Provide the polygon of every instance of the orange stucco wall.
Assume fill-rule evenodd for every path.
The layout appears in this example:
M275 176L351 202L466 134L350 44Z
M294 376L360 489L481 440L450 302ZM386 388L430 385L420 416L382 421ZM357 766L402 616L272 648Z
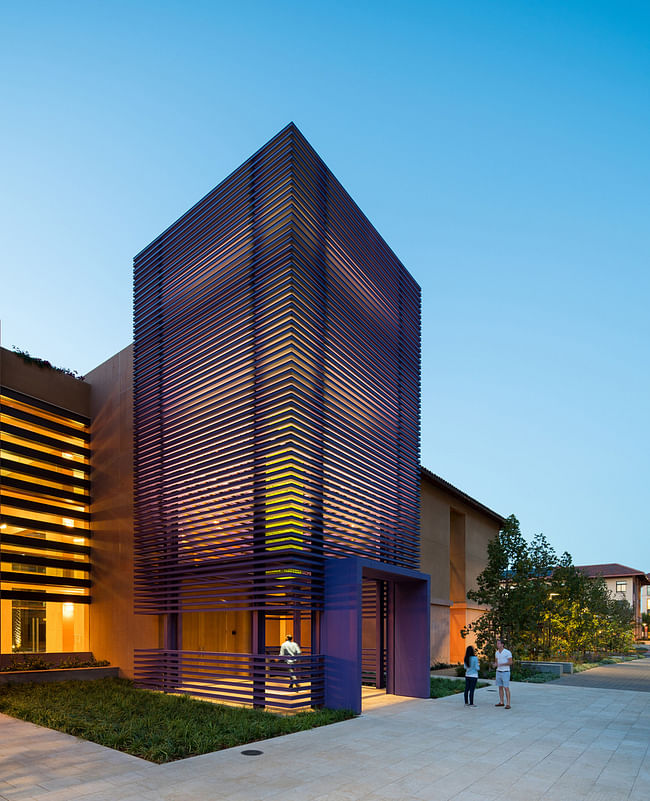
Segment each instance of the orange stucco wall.
M133 435L132 346L129 346L93 370L85 379L91 384L91 475L93 498L91 507L93 536L92 546L93 582L90 627L90 647L97 659L106 659L120 668L120 675L133 677L133 648L155 648L159 646L159 622L157 616L135 615L133 611Z
M423 472L421 478L421 550L420 569L431 576L431 662L462 662L466 646L474 641L471 634L464 638L461 632L482 613L482 609L466 597L466 592L476 586L476 579L487 563L487 544L498 532L500 525L497 519L475 508L451 491L439 486Z

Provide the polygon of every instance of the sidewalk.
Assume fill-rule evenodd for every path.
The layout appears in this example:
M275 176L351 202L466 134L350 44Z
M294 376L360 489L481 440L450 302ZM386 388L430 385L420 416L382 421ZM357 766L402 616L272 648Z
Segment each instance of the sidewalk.
M512 684L512 710L493 707L497 699L495 687L476 690L477 709L465 708L461 695L438 700L403 700L388 696L384 705L378 698L360 718L339 724L159 766L75 738L0 715L0 800L12 801L268 801L491 801L647 801L650 784L650 693L551 684ZM244 756L241 752L253 748L263 751L261 756Z
M577 674L564 675L553 683L569 686L593 687L603 689L614 689L650 692L650 658L642 659L594 668Z

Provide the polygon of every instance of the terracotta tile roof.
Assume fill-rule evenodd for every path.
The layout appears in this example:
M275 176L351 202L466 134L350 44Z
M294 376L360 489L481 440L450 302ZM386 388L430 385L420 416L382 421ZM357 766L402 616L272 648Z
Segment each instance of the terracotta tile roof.
M601 576L605 578L640 576L645 582L648 582L648 577L643 571L632 568L616 563L589 565L575 566L589 577L594 577Z

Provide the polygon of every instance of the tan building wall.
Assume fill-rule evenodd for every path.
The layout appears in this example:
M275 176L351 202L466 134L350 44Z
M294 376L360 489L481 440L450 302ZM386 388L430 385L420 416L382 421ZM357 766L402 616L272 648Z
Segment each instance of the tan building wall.
M85 379L91 386L91 454L93 499L91 507L93 535L92 545L93 581L90 626L90 645L96 659L105 659L120 667L121 675L133 677L133 648L159 648L159 621L157 616L135 615L133 609L133 438L132 346L129 346L93 370Z
M604 578L608 590L616 600L626 600L630 605L634 613L634 629L636 637L642 637L644 631L641 620L641 614L647 610L643 608L642 597L643 582L642 577L626 575L628 576L610 577L608 576ZM625 591L620 591L621 582L625 583Z
M483 609L467 599L467 591L476 587L476 578L486 566L488 542L497 534L503 521L501 517L443 480L423 469L421 473L421 549L420 570L431 575L431 662L462 662L466 647L474 642L471 634L464 638L460 632L482 614Z
M605 582L607 589L616 600L623 600L629 603L638 615L639 598L636 594L636 583L634 577L629 576L623 577L605 577ZM625 584L625 591L620 591L620 585L621 582Z

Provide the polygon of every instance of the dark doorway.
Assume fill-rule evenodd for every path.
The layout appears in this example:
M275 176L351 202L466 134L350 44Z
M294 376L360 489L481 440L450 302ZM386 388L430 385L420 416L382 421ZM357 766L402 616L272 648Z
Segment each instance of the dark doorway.
M378 688L386 688L388 680L388 651L387 647L388 597L388 581L363 578L362 585L362 684Z

